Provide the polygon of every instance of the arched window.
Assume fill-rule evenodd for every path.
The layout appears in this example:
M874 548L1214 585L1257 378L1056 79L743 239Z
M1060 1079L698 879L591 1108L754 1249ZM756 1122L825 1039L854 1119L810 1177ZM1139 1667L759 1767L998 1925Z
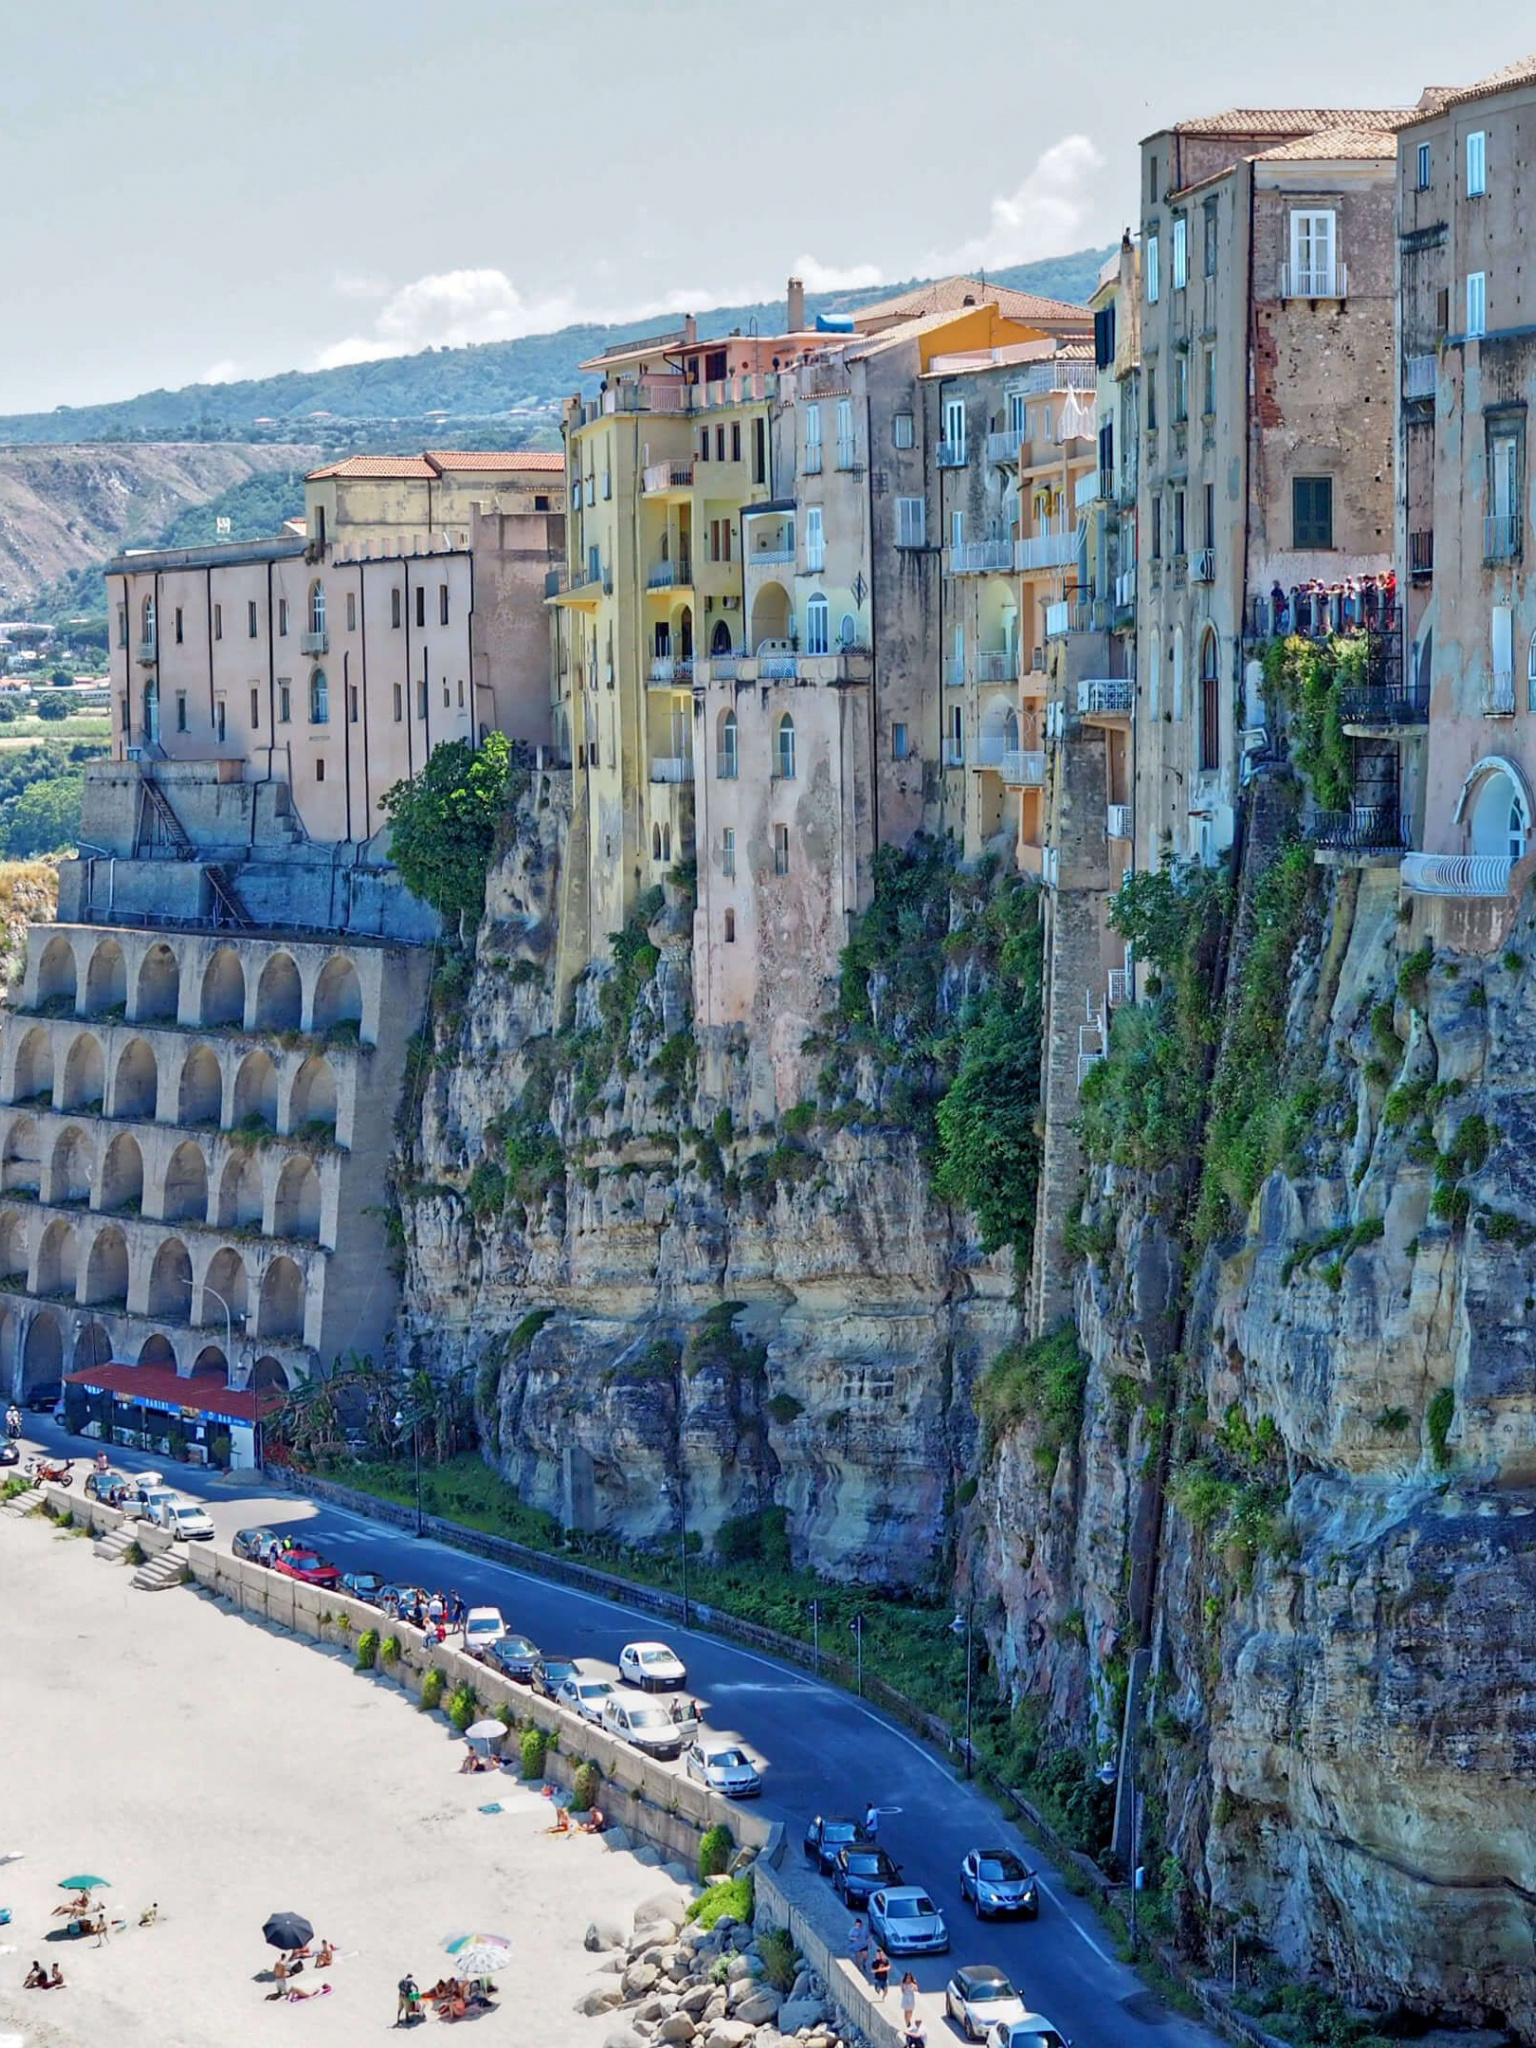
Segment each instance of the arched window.
M842 615L839 627L839 647L845 651L857 647L858 627L856 616L849 612Z
M309 631L314 634L324 634L326 626L326 600L323 584L317 579L311 586L309 597Z
M710 651L712 655L729 655L732 651L731 635L729 625L723 618L716 621L711 634Z
M1202 771L1213 771L1220 766L1220 697L1218 640L1214 629L1207 629L1201 643L1200 766Z
M1006 715L1003 731L1004 748L1006 752L1017 752L1019 748L1019 722L1016 712L1010 709Z
M727 710L720 715L718 734L718 754L717 769L719 780L733 780L739 777L739 735L736 715L733 710Z
M315 724L327 724L329 720L329 701L328 680L323 669L316 668L312 674L310 684L310 723Z
M805 652L810 655L826 655L829 651L829 607L826 598L818 592L807 601Z
M796 740L794 723L790 714L784 713L779 722L776 735L776 771L778 779L790 780L796 777Z
M158 743L160 733L159 693L157 681L152 678L145 684L143 695L143 713L144 739L147 744Z
M662 843L661 828L659 824L653 824L652 841L652 861L659 862L662 858Z
M141 638L147 645L154 642L156 631L156 614L154 597L151 595L144 598L141 608Z

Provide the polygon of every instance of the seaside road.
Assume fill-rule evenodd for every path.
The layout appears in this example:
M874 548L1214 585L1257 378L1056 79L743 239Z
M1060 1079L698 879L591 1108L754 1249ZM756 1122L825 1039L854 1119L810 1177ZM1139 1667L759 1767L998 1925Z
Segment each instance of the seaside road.
M176 1466L166 1473L171 1484L208 1505L223 1546L241 1526L267 1526L301 1535L346 1570L370 1570L400 1582L460 1592L468 1605L497 1605L511 1626L547 1650L567 1652L598 1674L616 1680L618 1653L627 1640L666 1639L684 1660L711 1733L739 1739L764 1766L763 1811L784 1824L795 1855L807 1821L814 1813L855 1814L871 1799L884 1810L879 1836L911 1882L925 1885L943 1911L951 1933L951 1955L914 1961L931 2045L960 2038L943 2019L943 1986L954 1966L987 1961L1005 1969L1031 2006L1049 2016L1077 2048L1215 2048L1217 2035L1165 2007L1114 1954L1109 1937L1086 1905L1067 1891L1057 1870L1000 1818L996 1805L915 1738L848 1693L759 1654L521 1571L499 1565L335 1507L195 1468ZM1040 1870L1043 1894L1038 1922L977 1922L958 1896L958 1868L969 1847L1009 1843ZM76 1456L77 1485L90 1468L81 1443L39 1416L27 1416L27 1436L36 1446ZM111 1455L118 1470L143 1469L156 1461L118 1449Z

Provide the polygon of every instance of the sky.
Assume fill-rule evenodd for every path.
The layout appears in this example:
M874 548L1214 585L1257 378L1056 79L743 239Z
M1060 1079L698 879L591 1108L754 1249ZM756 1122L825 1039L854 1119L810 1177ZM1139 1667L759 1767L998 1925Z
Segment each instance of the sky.
M792 270L823 288L1024 261L1112 241L1133 216L1140 137L1175 120L1233 105L1412 104L1425 84L1467 83L1536 48L1536 20L1510 0L1467 11L1429 0L1383 0L1289 0L1281 17L1244 3L1181 15L1134 0L1098 0L1080 14L1033 0L858 0L789 9L721 0L289 0L59 0L7 11L5 119L0 128L1 411L24 411L545 330L579 319L639 317L778 295Z

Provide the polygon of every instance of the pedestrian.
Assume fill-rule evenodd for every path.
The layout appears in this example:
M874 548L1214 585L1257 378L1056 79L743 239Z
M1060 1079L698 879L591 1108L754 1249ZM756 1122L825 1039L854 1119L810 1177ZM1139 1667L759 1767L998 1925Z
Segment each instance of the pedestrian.
M915 1975L909 1970L902 1975L899 1988L900 2005L904 2025L909 2025L915 2014L916 2000L918 1987Z
M397 1988L397 2007L396 2026L413 2024L418 2014L421 1994L412 1974L408 1973L399 1981Z
M430 1596L428 1604L428 1616L434 1626L443 1620L447 1610L446 1596L439 1589Z
M849 1955L861 1978L866 1977L869 1955L869 1938L863 1917L855 1917L849 1938Z
M868 1803L865 1810L863 1825L863 1831L867 1840L872 1843L877 1840L880 1815L880 1809L874 1803Z
M457 1590L450 1592L450 1625L457 1630L462 1630L465 1624L466 1608L463 1598Z
M915 2014L905 2023L903 2039L903 2048L926 2048L926 2035L922 2019Z
M886 1997L891 1966L890 1958L882 1946L876 1943L871 1964L871 1975L877 1998L882 2000Z

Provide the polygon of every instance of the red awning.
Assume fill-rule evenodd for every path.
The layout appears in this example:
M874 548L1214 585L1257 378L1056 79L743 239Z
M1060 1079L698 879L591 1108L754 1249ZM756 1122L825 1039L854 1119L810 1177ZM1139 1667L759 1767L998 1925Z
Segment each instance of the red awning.
M274 1388L230 1390L211 1375L181 1376L169 1365L137 1366L119 1362L109 1362L66 1375L67 1381L95 1392L109 1392L119 1399L144 1404L166 1412L193 1411L213 1419L251 1424L282 1405L283 1391Z

